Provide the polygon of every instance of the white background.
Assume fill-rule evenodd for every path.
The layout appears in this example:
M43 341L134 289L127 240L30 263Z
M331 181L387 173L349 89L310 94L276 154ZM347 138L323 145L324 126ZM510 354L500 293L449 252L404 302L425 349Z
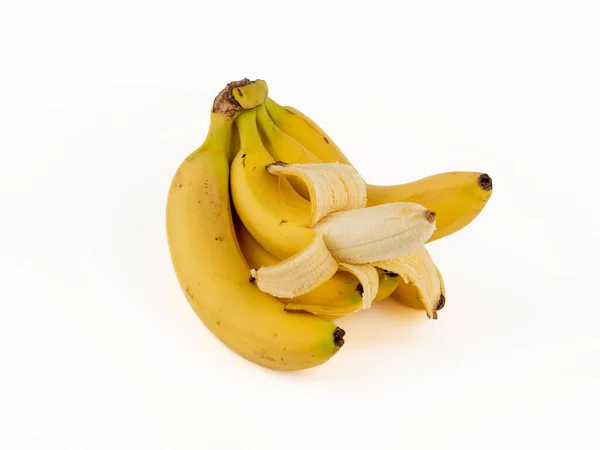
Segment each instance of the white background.
M0 11L0 448L8 450L167 449L411 449L600 448L596 412L600 401L598 258L598 152L600 148L600 9L597 1L413 1L334 5L328 2L140 2L100 1L5 2ZM494 180L494 193L485 210L468 228L429 247L446 281L448 302L436 323L422 314L387 301L364 313L339 321L347 332L346 346L327 364L301 373L276 373L247 362L219 343L192 313L174 277L165 237L164 212L167 189L178 163L204 140L213 97L227 82L245 77L266 79L273 99L306 112L333 137L370 183L395 184L450 170L486 171Z

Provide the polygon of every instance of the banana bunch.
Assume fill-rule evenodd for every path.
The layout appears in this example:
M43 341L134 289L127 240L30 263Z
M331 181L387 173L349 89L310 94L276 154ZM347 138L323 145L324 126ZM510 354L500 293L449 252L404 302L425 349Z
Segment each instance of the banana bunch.
M168 193L166 217L168 243L176 275L189 304L208 329L234 352L262 366L280 370L301 370L327 362L343 346L345 332L331 321L370 307L375 303L388 297L424 312L434 320L447 301L443 280L424 244L456 232L471 222L483 208L492 194L492 181L486 173L450 172L395 186L368 185L331 138L304 114L294 108L281 106L269 97L266 82L245 80L229 83L214 100L208 134L203 144L181 163L174 176Z

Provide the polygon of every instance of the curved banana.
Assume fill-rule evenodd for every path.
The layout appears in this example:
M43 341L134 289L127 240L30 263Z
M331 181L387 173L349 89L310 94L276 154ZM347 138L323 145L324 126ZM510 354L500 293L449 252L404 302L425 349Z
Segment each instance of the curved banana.
M295 297L292 302L307 305L320 305L333 308L360 308L362 304L361 289L358 279L350 273L345 271L340 270L331 278L326 282L317 287L311 291L299 296ZM249 266L258 268L265 266L273 266L281 261L272 255L266 250L255 240L242 223L236 223L236 234L240 248ZM287 299L281 299L282 301L287 302Z
M314 232L309 228L311 217L311 203L297 193L286 178L272 175L265 168L275 162L263 144L256 122L256 110L250 110L240 115L236 121L240 136L240 148L231 165L231 195L236 210L243 224L262 247L279 259L283 260L303 250L314 240Z
M304 164L317 164L322 162L321 160L284 132L274 123L268 113L264 104L257 108L257 121L265 146L273 158L278 161L283 161ZM296 191L302 195L305 199L309 199L309 193L306 184L301 180L295 177L289 177L289 181Z
M377 205L400 201L407 202L415 202L437 213L437 228L430 239L429 242L451 235L468 225L482 210L492 194L492 180L487 174L476 172L448 172L427 177L413 182L392 186L368 185L368 204Z
M342 347L345 332L331 322L309 315L285 313L283 303L261 291L248 280L249 269L239 249L233 226L229 197L229 168L227 159L231 144L233 119L243 107L232 99L232 89L239 89L244 98L254 98L254 103L261 97L255 93L256 85L244 80L229 84L213 107L209 132L205 142L182 162L174 176L168 194L166 213L166 227L170 254L178 281L193 310L212 333L237 354L260 365L279 370L297 370L309 368L326 362ZM246 103L245 107L257 107Z
M429 242L445 237L458 231L473 221L484 207L492 194L492 180L487 174L479 172L447 172L408 183L392 186L367 185L369 207L392 202L412 202L420 204L437 213L437 228ZM352 164L335 143L316 123L296 109L288 106L283 107L268 97L264 104L273 122L292 139L296 141L323 162L341 162L347 164ZM290 163L295 163L295 153L287 152L285 147L280 147L279 159L284 159Z
M320 303L309 304L303 303L300 296L285 305L285 311L301 311L308 312L329 320L334 320L359 311L363 309L361 301L354 304L340 305L335 305ZM387 270L378 270L378 289L377 294L372 301L373 304L390 297L402 281L399 275Z
M286 133L315 155L323 162L339 162L352 165L350 161L329 136L310 119L298 111L290 107L284 107L278 104L268 96L264 103L268 112L274 123Z

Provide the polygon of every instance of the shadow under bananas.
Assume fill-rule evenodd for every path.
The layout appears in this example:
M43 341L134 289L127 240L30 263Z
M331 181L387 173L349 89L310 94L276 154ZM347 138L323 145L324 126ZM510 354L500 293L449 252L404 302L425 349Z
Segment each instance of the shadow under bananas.
M352 346L386 346L389 341L402 341L416 334L416 330L429 322L424 311L410 308L390 298L388 298L375 304L369 310L363 310L333 321L346 331Z

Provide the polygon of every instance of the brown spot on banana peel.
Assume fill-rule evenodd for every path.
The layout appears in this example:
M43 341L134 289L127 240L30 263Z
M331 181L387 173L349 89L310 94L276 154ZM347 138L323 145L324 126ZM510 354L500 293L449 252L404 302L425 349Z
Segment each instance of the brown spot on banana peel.
M364 288L362 284L360 283L359 283L356 288L356 291L362 296L364 292Z
M339 327L336 327L333 333L334 342L335 346L339 349L340 348L344 345L345 341L344 342L344 337L346 333L344 330Z
M484 173L478 177L478 183L482 190L487 191L488 191L492 190L493 186L492 180L490 176L488 174Z

